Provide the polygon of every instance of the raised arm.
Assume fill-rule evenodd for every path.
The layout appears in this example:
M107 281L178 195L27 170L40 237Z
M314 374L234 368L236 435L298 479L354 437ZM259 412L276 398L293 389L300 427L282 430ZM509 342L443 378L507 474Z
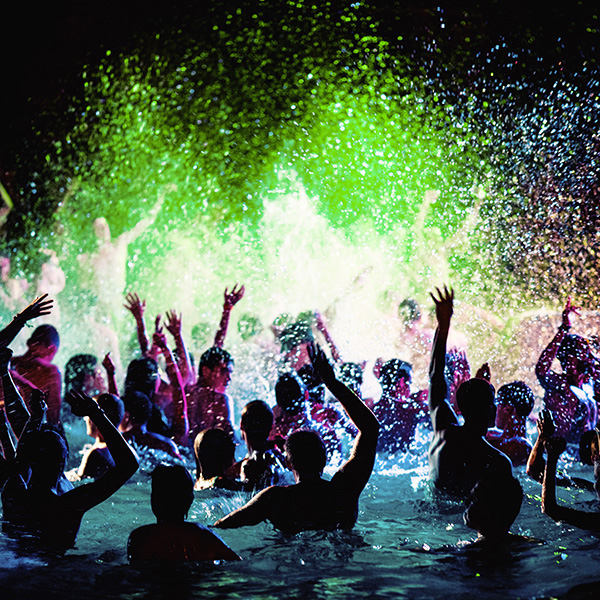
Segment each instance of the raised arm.
M330 350L333 359L335 363L341 363L342 359L339 350L330 334L323 316L319 311L315 311L315 317L316 325L317 329L321 332Z
M226 287L224 294L224 301L222 315L218 330L215 337L213 346L221 348L223 347L228 327L230 315L232 308L243 298L245 290L245 285L238 288L236 284L230 293Z
M452 288L444 287L444 291L436 288L437 296L432 292L431 296L435 304L436 310L437 326L433 345L430 370L429 410L434 431L439 431L445 429L450 425L458 424L457 417L447 400L448 392L445 371L446 345L453 311L454 292Z
M146 356L149 348L149 342L144 318L144 314L146 305L145 300L142 301L137 293L129 292L126 296L126 301L124 306L133 316L136 322L136 325L138 340L142 356Z
M47 294L43 294L34 300L23 310L13 317L12 321L3 329L0 332L0 347L7 347L14 339L28 321L36 318L50 314L54 300L49 299Z
M544 409L540 414L537 420L537 426L538 436L530 452L527 463L526 470L527 475L533 479L541 483L543 482L545 468L544 449L544 441L554 435L555 431L555 426L550 411Z
M173 419L173 433L174 441L178 444L183 445L187 444L187 439L189 432L189 427L187 405L183 382L179 369L171 351L168 347L166 337L162 331L156 331L153 337L153 344L159 348L166 361L166 367L171 389L174 410Z
M182 329L182 323L181 314L178 315L173 309L166 313L166 319L165 327L172 335L175 341L175 355L184 386L192 381L193 371L189 355L183 338Z
M340 403L353 423L357 427L358 431L349 460L339 469L337 473L351 474L358 488L362 489L367 482L371 474L375 460L377 443L379 432L379 423L373 413L362 401L359 397L340 381L336 377L333 369L322 349L317 344L308 344L308 351L314 368L330 391Z
M70 392L65 399L70 405L73 414L80 417L88 416L102 435L114 461L115 467L93 482L78 487L60 496L61 503L75 511L86 511L107 499L123 485L138 470L138 461L134 452L97 404L92 398L80 392Z
M542 492L542 512L556 521L561 521L583 529L600 529L600 513L590 513L559 505L556 499L556 474L557 462L560 455L566 447L566 443L563 437L557 436L553 436L544 441L547 454L547 460L544 474Z
M5 347L0 349L0 377L2 381L2 388L4 400L4 410L8 421L17 439L20 438L30 418L30 414L11 376L9 369L10 361L12 357L12 350Z
M571 305L570 297L568 298L562 314L562 322L556 334L548 346L542 352L537 362L535 370L538 380L543 387L546 387L546 382L548 377L551 372L551 365L565 337L570 330L572 325L573 315L579 314L579 308Z
M108 392L115 396L120 397L117 384L115 374L116 370L109 351L103 359L102 364L105 370L107 375L108 385Z

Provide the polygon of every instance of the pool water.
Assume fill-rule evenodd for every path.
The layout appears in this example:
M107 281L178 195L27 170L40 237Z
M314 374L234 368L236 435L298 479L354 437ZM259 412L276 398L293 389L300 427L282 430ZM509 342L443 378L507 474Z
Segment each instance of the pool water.
M463 524L461 503L431 498L426 484L427 474L425 442L401 457L378 459L375 471L361 497L359 518L353 532L307 532L291 537L281 535L268 524L220 532L225 541L245 559L241 562L212 565L169 565L129 566L126 559L126 542L131 529L154 521L149 502L151 465L145 459L138 474L108 501L87 513L80 530L76 547L59 560L18 556L11 541L0 535L0 599L25 598L204 598L444 598L536 599L562 597L577 585L600 586L600 557L597 534L555 523L540 513L541 485L528 479L522 469L515 470L525 490L524 504L511 532L535 538L512 547L511 551L456 547L457 541L473 539L474 533ZM248 499L245 493L198 492L188 519L209 525ZM598 501L592 492L560 489L559 499L584 510L599 510ZM591 468L582 467L566 457L568 472L592 479ZM589 586L580 593L570 592L569 598L599 598Z

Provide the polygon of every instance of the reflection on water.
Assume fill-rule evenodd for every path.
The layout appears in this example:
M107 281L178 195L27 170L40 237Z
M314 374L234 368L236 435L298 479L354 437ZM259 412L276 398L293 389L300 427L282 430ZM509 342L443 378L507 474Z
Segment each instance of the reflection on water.
M47 561L17 556L6 537L0 537L0 586L4 598L154 598L171 597L218 598L228 596L244 598L413 598L420 597L443 598L542 598L560 596L576 585L592 583L600 570L597 535L554 523L540 513L540 486L518 472L526 494L521 513L511 531L538 539L518 545L509 552L455 547L456 542L473 538L473 532L464 527L460 503L431 499L425 484L425 457L421 451L402 460L378 460L377 470L362 495L358 523L352 532L307 532L287 538L265 525L221 532L224 540L245 559L238 564L130 567L126 561L126 541L131 529L153 521L149 499L149 477L145 472L137 475L106 503L87 513L79 534L77 547L60 560ZM243 503L247 497L242 493L220 494L198 492L189 519L208 524ZM561 499L587 511L599 508L591 493L579 490L559 490ZM590 478L591 474L581 469L579 475ZM578 472L575 462L568 469Z

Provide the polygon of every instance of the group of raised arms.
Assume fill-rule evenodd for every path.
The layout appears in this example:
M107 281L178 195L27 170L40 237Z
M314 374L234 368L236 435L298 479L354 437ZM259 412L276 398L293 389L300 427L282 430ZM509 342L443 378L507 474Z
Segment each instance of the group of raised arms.
M377 398L362 397L364 363L344 362L328 330L324 316L317 312L278 316L270 328L270 339L262 336L259 320L249 315L237 321L242 341L256 343L272 364L257 359L256 368L274 368L271 402L253 398L242 407L239 427L233 421L233 403L227 392L234 370L234 358L224 347L232 308L244 297L245 287L225 288L222 316L213 341L200 355L197 369L184 341L181 315L172 310L154 319L154 331L149 337L145 321L146 303L135 293L126 294L125 307L134 318L140 351L129 363L122 386L109 352L101 362L92 354L76 354L66 363L64 377L53 362L61 343L54 325L38 325L27 340L24 355L14 357L10 345L28 322L50 314L54 302L44 294L33 301L0 331L0 480L3 534L20 541L26 550L40 550L62 553L73 547L84 513L110 497L136 473L143 451L164 458L152 474L151 506L157 522L133 530L128 541L129 560L215 561L241 559L210 527L186 520L196 494L208 489L248 493L247 503L213 523L215 528L250 526L266 521L287 535L306 530L350 529L356 524L360 496L370 477L378 455L393 457L413 448L418 429L429 435L429 477L431 492L464 502L464 523L478 533L474 544L505 544L516 538L509 531L520 510L524 491L512 469L523 466L526 474L542 484L542 511L552 518L586 529L600 529L600 513L588 513L557 504L555 485L581 486L600 493L600 439L596 428L600 367L587 339L569 333L578 310L567 301L559 330L539 358L535 372L545 394L537 422L538 438L532 446L525 430L534 409L534 392L522 381L507 382L495 391L487 362L471 377L465 351L448 348L455 292L447 287L433 291L436 325L432 335L428 390L414 390L411 363L397 358L376 361L373 373L382 391ZM81 416L94 443L84 453L80 466L66 472L68 445L63 422ZM582 462L593 467L594 482L557 474L557 460L568 444L578 444ZM236 444L245 446L246 455L236 462ZM555 357L561 363L562 373L551 370Z

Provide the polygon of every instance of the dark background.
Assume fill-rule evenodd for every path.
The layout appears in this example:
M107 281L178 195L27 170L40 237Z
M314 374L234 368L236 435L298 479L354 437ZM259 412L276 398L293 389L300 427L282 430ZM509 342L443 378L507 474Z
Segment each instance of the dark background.
M178 0L157 4L135 0L106 0L100 4L78 0L58 0L50 3L19 2L3 8L1 19L1 117L2 149L0 157L4 171L14 168L13 152L23 137L32 135L30 122L49 105L68 101L72 91L78 84L83 65L97 62L108 49L125 48L155 31L167 31L180 27L201 27L219 19L220 15L242 5L252 7L255 2L197 0ZM373 0L368 11L381 22L378 33L396 43L398 52L414 54L416 60L422 60L430 43L434 40L438 49L435 60L451 62L454 68L460 68L461 61L466 69L480 61L488 49L503 40L529 61L530 75L535 77L540 57L553 64L561 61L575 69L585 61L598 63L598 2L579 2L551 3L493 1L450 3L446 2L396 2ZM332 11L352 3L335 1L327 3ZM400 34L403 42L396 42Z

